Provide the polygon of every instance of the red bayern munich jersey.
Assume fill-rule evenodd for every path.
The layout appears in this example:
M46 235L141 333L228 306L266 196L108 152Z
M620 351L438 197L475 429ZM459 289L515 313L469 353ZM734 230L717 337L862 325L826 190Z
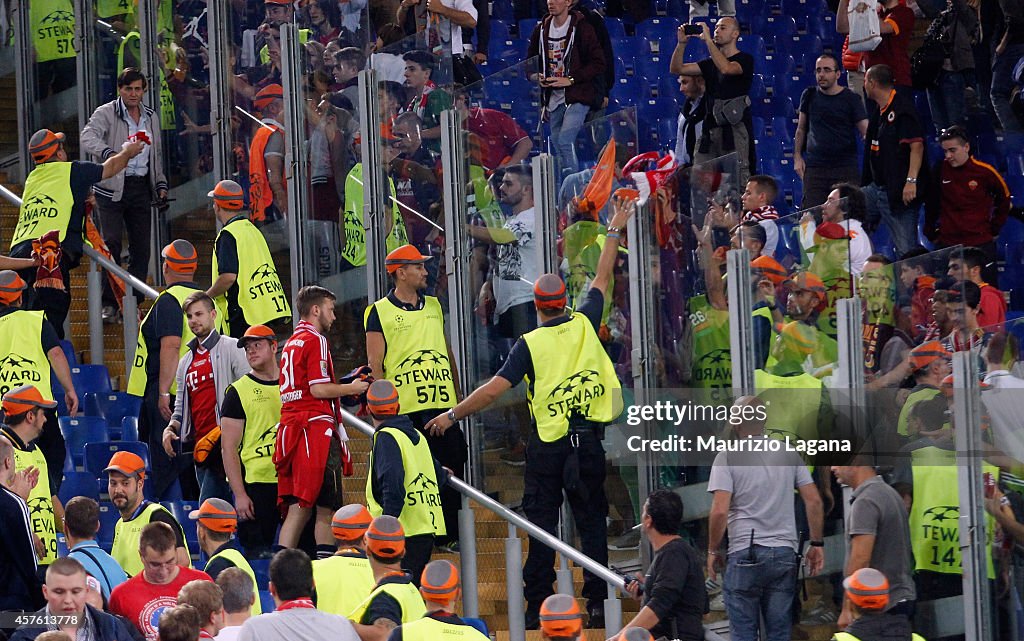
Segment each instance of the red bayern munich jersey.
M311 394L310 385L336 382L332 360L327 339L312 324L300 320L293 334L286 342L282 351L280 382L280 390L282 405L282 416L297 412L307 412L321 414L325 417L336 418L335 399L317 399Z

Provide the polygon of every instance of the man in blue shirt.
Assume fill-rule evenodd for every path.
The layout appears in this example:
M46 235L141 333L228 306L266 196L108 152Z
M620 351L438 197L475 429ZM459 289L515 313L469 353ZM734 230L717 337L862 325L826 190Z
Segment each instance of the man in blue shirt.
M99 505L94 499L82 496L73 497L65 506L64 530L69 551L68 556L80 562L87 573L99 582L104 599L109 599L112 590L128 579L125 572L113 558L96 543L96 535L99 529Z

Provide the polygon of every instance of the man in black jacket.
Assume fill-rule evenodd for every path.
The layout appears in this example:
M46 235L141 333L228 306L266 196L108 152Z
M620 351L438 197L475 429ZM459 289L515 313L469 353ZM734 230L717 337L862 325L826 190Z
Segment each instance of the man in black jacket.
M11 641L32 641L44 632L58 630L65 632L74 640L82 629L85 638L101 641L133 641L133 637L122 623L113 616L87 605L87 574L83 566L77 560L65 557L52 562L46 573L46 582L41 591L46 600L46 606L35 613L36 617L57 617L56 625L41 625L36 622L19 627L11 637Z
M640 627L649 630L652 637L678 639L682 641L701 641L704 637L702 615L709 610L701 561L693 547L678 535L683 515L683 506L680 496L669 490L657 490L650 495L644 505L641 524L656 554L645 578L637 573L637 579L628 585L627 590L637 599L643 587L642 609L624 628Z

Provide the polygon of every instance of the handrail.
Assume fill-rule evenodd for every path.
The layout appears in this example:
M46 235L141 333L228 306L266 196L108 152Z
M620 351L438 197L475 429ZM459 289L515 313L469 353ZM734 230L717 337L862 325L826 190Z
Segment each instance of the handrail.
M584 554L503 505L464 481L453 476L449 479L448 484L459 492L526 532L566 558L600 578L619 591L624 591L625 581L623 577ZM352 426L371 438L376 429L363 420L343 409L341 414L346 426Z
M147 284L131 274L111 260L101 254L86 243L83 248L85 254L93 261L119 277L134 289L150 299L155 299L159 296L158 292ZM22 205L22 198L0 183L0 195L9 202L19 207Z

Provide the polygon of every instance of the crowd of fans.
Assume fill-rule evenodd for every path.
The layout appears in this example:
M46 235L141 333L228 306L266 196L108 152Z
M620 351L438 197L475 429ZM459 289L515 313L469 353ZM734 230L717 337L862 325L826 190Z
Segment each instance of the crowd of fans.
M880 42L868 52L835 35L851 31L848 0L826 10L812 3L689 2L689 22L656 42L638 41L679 87L660 82L631 106L617 88L635 84L641 66L633 52L617 51L620 15L642 22L666 7L593 5L585 0L514 3L514 22L488 2L237 2L227 6L233 167L209 194L219 224L211 286L194 282L199 253L186 239L168 244L162 255L164 281L178 292L158 303L144 325L143 438L152 464L117 454L107 468L109 497L139 545L100 550L95 502L57 500L62 461L48 462L47 474L15 463L46 430L49 396L18 388L0 440L4 523L23 546L9 545L12 578L4 606L72 614L83 625L53 625L15 631L16 639L60 630L86 638L317 637L328 629L347 638L401 639L424 612L438 625L464 625L451 611L453 568L428 563L436 542L442 552L458 551L457 500L446 479L463 476L468 451L457 421L486 411L485 447L502 450L503 462L527 466L522 511L550 532L555 529L564 488L577 523L582 549L606 564L608 494L630 484L621 469L606 475L601 441L606 421L591 415L566 449L542 449L543 429L529 411L541 345L533 332L558 324L566 300L603 346L595 376L616 386L634 379L628 261L616 248L637 197L654 218L656 383L735 408L764 408L764 417L732 425L726 437L738 440L851 441L854 453L657 460L659 484L670 487L706 481L713 497L706 527L684 520L675 492L659 491L616 516L629 527L638 520L656 555L648 575L623 586L644 604L621 638L644 627L654 636L699 640L706 610L725 610L734 639L789 639L795 622L841 626L862 639L907 638L926 622L920 604L962 594L951 360L966 351L983 387L987 546L998 630L1007 630L1024 592L1024 450L1018 443L1020 401L998 391L1020 388L1017 312L1001 289L999 265L1017 258L1019 213L1005 175L1024 175L1015 67L1024 58L1024 9L1018 0L879 2ZM98 1L95 14L112 28L101 38L117 97L97 110L77 139L92 164L95 219L106 247L118 258L127 232L129 270L143 280L149 268L150 203L166 207L168 194L213 169L206 2L163 2L158 13L159 78L146 79L135 10ZM397 314L447 309L441 113L455 108L466 130L476 392L446 382L412 408L401 387L369 387L370 377L395 370L387 350L407 347ZM305 287L294 304L302 321L289 341L290 303L277 275L248 302L239 293L273 272L282 250L265 239L287 217L302 214L320 257L309 280L323 281L367 265L358 72L376 70L388 201L383 223L392 307L341 291ZM296 455L295 433L336 415L333 400L363 394L377 428L366 503L385 518L347 532L353 506L339 507L344 466L352 464L343 438L303 445ZM726 249L747 249L754 288L750 340L755 394L733 401ZM528 624L554 639L579 636L584 614L575 601L550 596L552 555L532 550L525 573ZM560 278L542 274L531 156L548 150L556 160ZM856 294L861 300L867 406L845 406L836 302ZM179 489L203 507L194 514L208 575L194 570L179 521L142 495L145 484ZM282 79L281 25L299 27L304 132L285 131L289 106ZM847 561L803 604L797 589L801 563L809 576L822 571L825 536L843 531ZM47 41L36 43L41 98L67 89L66 61ZM49 500L54 516L62 512L70 559L58 558L24 502ZM35 264L0 273L0 319L18 308L24 288L38 285ZM242 623L259 605L248 560L275 555L269 567L275 612ZM402 519L401 496L411 468L435 488L420 517ZM931 19L924 46L938 45L940 67L927 77L910 52L916 21ZM826 34L791 70L768 67L768 58L786 56L786 37ZM309 185L290 184L286 165L289 135L308 143ZM47 131L29 149L39 166L66 161L63 136ZM603 627L602 582L588 575L583 591L588 626ZM654 136L644 101L675 105L673 136ZM518 59L494 60L492 30L523 44ZM368 602L323 586L357 571ZM485 409L525 378L531 397ZM289 212L288 190L308 189L310 212ZM423 332L426 351L447 359L443 333ZM331 354L369 370L338 379ZM287 407L274 412L250 402L271 390ZM104 317L117 321L117 291L104 291ZM772 20L797 18L794 35L770 30ZM147 81L159 86L160 106L144 104ZM67 313L68 299L47 302L51 318ZM492 94L491 74L520 93ZM14 259L35 259L39 249L23 242ZM318 400L300 411L286 405L306 394ZM686 19L682 3L667 3L668 18ZM77 208L87 179L72 177ZM40 344L48 357L55 346L48 330ZM25 309L46 297L29 289Z

